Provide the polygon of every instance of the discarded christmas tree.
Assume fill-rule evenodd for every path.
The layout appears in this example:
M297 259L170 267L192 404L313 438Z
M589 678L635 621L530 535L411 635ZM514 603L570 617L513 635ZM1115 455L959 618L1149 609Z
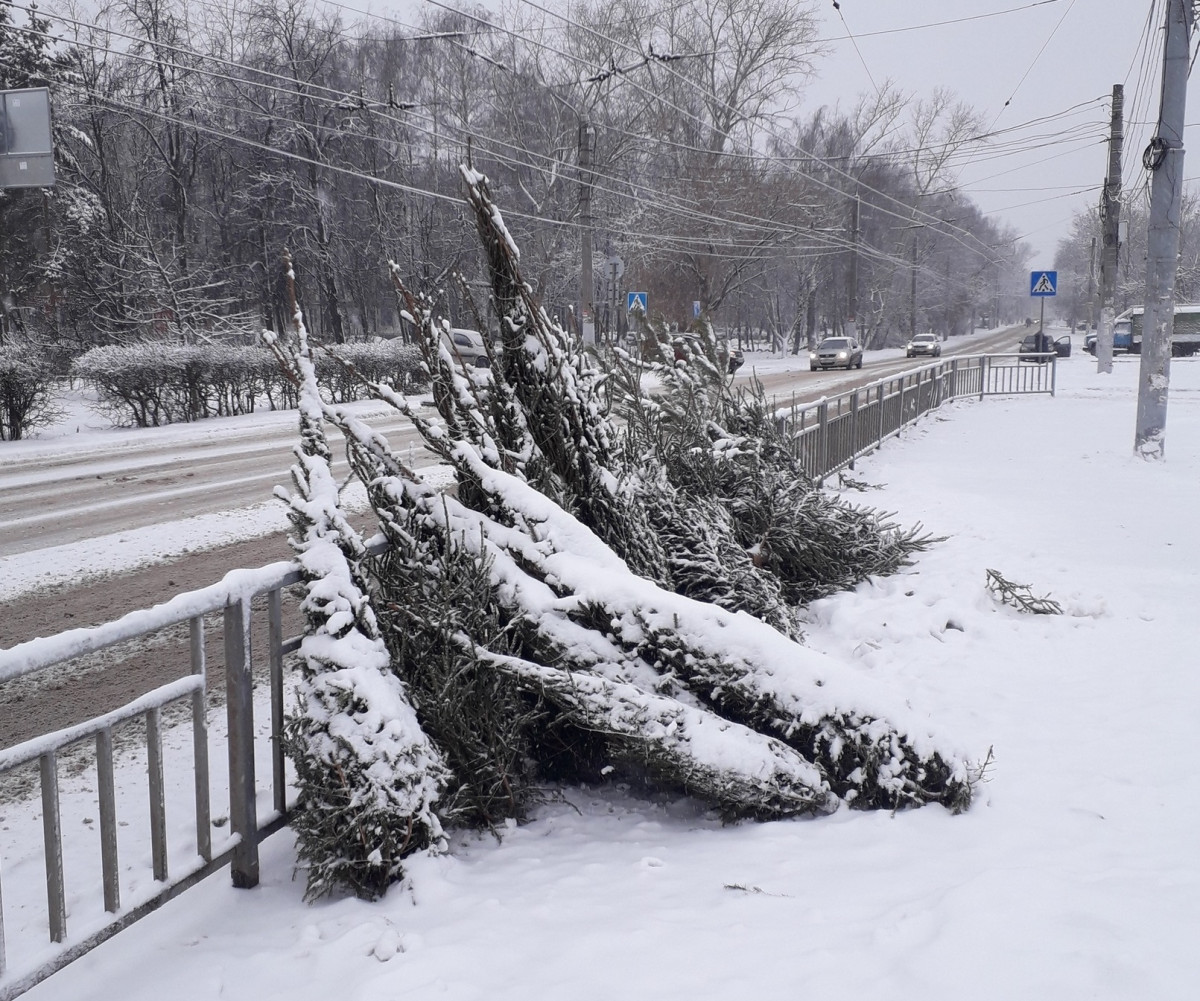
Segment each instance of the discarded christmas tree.
M720 379L669 370L663 395L648 400L634 384L614 391L591 359L540 309L519 271L519 256L481 175L464 169L463 176L485 250L493 303L500 314L501 334L490 371L464 368L447 348L430 302L396 282L422 343L439 417L431 418L386 386L371 384L371 393L403 412L455 476L452 491L425 482L371 429L343 408L322 406L323 417L344 433L349 458L390 545L385 557L361 563L392 662L449 773L437 811L448 822L491 826L508 817L522 817L550 781L600 780L605 775L687 792L730 818L770 818L832 811L841 804L888 809L937 802L957 812L971 802L970 768L884 683L796 643L795 604L899 566L930 540L827 497L801 476L761 397L735 398ZM624 427L610 415L609 399L623 400Z
M390 668L390 660L367 595L362 566L367 550L340 510L323 424L322 409L302 316L295 311L295 346L270 342L299 391L300 441L292 470L293 492L279 491L288 504L293 530L291 539L304 580L305 595L301 607L307 624L300 648L296 706L286 720L284 747L296 766L300 797L292 824L297 834L299 863L306 873L306 898L312 899L343 888L372 900L403 875L402 859L441 841L443 831L433 808L447 775L441 757L422 732L401 680Z

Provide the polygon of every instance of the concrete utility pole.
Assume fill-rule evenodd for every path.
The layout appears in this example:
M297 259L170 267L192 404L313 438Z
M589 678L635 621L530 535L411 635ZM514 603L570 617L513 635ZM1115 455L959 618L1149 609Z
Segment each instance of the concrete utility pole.
M585 119L580 123L579 130L580 210L582 264L579 294L577 306L579 336L584 344L594 342L594 291L592 249L592 223L590 203L592 179L591 158L593 130L589 121Z
M1095 272L1096 260L1096 239L1093 235L1091 239L1089 262L1088 288L1086 300L1087 304L1085 327L1085 334L1091 330L1096 318L1094 308L1094 301L1096 294Z
M858 260L858 243L860 228L860 199L857 191L852 204L851 239L850 255L848 272L847 307L848 319L846 325L846 335L852 338L857 338L856 314L857 310Z
M1174 312L1174 290L1179 242L1180 210L1184 164L1183 134L1193 12L1191 0L1169 0L1165 30L1162 94L1157 132L1143 155L1143 165L1152 172L1151 203L1147 242L1147 268L1134 451L1147 459L1161 460L1164 456L1165 431Z
M1112 95L1112 112L1109 148L1109 163L1101 205L1102 244L1099 299L1100 305L1096 345L1097 373L1112 373L1114 307L1113 306L1118 262L1122 180L1123 124L1123 85L1114 83Z
M917 280L918 250L917 243L919 227L913 227L914 229L910 275L909 320L909 340L916 335L917 299Z

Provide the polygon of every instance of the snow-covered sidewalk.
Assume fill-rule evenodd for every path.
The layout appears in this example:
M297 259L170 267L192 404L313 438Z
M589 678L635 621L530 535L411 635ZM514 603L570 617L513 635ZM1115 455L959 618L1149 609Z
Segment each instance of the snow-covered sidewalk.
M28 993L29 1001L158 1001L159 997L310 1001L445 997L451 999L721 999L806 994L854 999L1192 999L1200 979L1197 832L1200 827L1200 778L1189 757L1200 712L1194 617L1200 594L1200 535L1195 526L1195 486L1200 480L1200 359L1174 365L1165 464L1148 465L1132 457L1137 358L1119 358L1112 376L1097 376L1093 358L1081 354L1060 363L1058 397L958 403L929 418L860 463L853 477L882 487L854 496L947 538L905 573L818 603L810 610L809 645L873 671L905 690L913 710L990 762L974 808L957 818L936 807L891 815L844 810L825 819L724 827L686 802L639 800L629 789L568 789L527 825L494 837L459 839L453 855L412 861L412 884L374 905L343 899L305 906L288 832L263 844L261 887L238 892L219 874ZM998 604L984 586L987 568L1059 601L1063 616L1032 616ZM19 829L33 829L34 805L0 807L0 851ZM36 892L37 866L6 867L4 897ZM63 782L82 798L93 778L86 773ZM11 935L20 918L5 908Z

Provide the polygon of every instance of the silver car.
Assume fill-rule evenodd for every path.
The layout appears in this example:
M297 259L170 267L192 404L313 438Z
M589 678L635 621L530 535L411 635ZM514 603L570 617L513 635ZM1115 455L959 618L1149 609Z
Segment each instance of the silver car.
M861 368L863 363L863 349L855 339L846 337L831 337L822 341L815 350L810 352L810 367L812 371L843 367L847 369Z
M479 332L464 328L452 328L442 331L442 341L452 355L461 360L462 364L468 368L490 366L490 359L482 337Z
M941 345L938 336L932 333L921 333L914 336L906 345L906 357L911 358L917 355L927 355L933 357L941 357Z

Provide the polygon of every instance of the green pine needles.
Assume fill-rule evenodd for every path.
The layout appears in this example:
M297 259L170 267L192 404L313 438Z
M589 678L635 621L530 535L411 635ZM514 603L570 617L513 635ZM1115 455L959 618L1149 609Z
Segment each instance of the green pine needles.
M884 515L831 498L805 477L759 389L731 391L711 329L689 342L683 361L657 361L655 393L643 391L644 362L620 354L602 366L538 307L518 265L518 253L480 174L462 170L485 253L492 301L501 318L490 369L467 369L450 351L430 303L392 273L430 374L437 417L420 410L384 384L367 383L369 392L404 414L455 477L450 491L423 481L376 433L344 408L320 403L302 421L302 456L320 454L312 416L336 426L390 548L373 559L327 510L315 518L302 475L292 502L298 536L332 537L358 590L334 589L349 606L319 604L321 575L313 568L307 605L311 639L356 626L365 660L391 676L405 697L404 733L427 752L428 784L421 787L405 763L408 797L389 824L372 812L351 823L336 812L383 800L367 783L382 771L336 761L317 737L337 732L336 715L363 716L363 706L313 683L331 662L304 648L309 694L288 729L306 803L320 806L298 825L302 856L319 891L340 883L362 893L400 876L404 853L436 842L442 824L498 829L510 817L519 820L558 783L616 779L694 795L730 820L828 813L843 806L888 809L938 803L956 812L970 805L973 770L907 709L904 698L799 645L798 609L806 602L902 566L934 541L918 529L900 530ZM296 364L285 345L279 347L285 366Z

